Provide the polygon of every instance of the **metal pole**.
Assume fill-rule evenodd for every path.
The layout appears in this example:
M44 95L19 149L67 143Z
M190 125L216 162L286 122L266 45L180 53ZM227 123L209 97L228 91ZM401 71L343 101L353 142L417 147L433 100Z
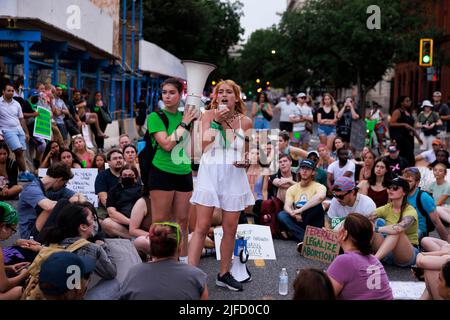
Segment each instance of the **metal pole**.
M115 79L114 81L115 74L115 70L116 69L112 68L111 75L110 95L110 103L109 107L110 113L114 121L115 115Z
M140 0L140 4L139 21L139 40L143 40L143 0Z
M131 71L130 92L130 118L132 118L134 114L134 83L135 63L134 59L135 51L135 4L136 0L132 0L132 4L131 31Z
M140 101L141 93L141 85L142 77L141 77L137 79L136 94L136 101Z
M54 55L53 68L52 81L54 85L57 85L59 80L58 74L59 56L59 52L55 50Z
M125 85L126 85L125 81L125 76L126 54L126 20L127 22L126 16L127 18L126 0L122 0L122 112L121 116L123 120L125 113Z
M24 49L24 99L28 99L29 81L29 48L34 44L27 41L22 41L24 42L20 42L20 43Z
M148 109L149 101L149 89L150 77L146 76L146 103Z
M77 61L77 89L80 90L81 90L81 61L79 58Z
M96 91L101 91L101 69L99 66L96 71Z

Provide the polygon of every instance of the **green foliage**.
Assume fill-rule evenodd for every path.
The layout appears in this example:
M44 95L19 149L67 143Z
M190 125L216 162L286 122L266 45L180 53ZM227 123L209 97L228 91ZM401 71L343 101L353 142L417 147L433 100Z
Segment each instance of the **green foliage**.
M242 4L238 1L233 2L216 0L146 0L144 4L143 34L145 39L158 45L181 59L195 60L212 63L221 66L214 76L220 76L221 68L225 68L228 61L228 48L239 41L244 30L240 25L240 18L242 14Z

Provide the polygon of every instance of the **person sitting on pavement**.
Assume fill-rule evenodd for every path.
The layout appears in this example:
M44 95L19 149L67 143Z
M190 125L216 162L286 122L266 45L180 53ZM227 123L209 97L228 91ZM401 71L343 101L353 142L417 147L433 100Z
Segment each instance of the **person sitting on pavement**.
M425 281L425 289L420 298L422 300L450 300L450 251L439 251L435 252L423 252L418 254L416 265L412 270L416 272L420 269L420 274L414 273L419 280Z
M280 200L283 206L284 204L287 190L296 183L297 179L297 175L292 171L292 161L289 155L281 154L278 159L279 169L277 173L269 177L269 186L268 190L269 198L270 199L274 196Z
M288 231L297 242L302 242L305 234L306 228L309 225L317 227L324 227L324 210L322 204L326 196L326 187L314 181L315 168L315 164L312 160L306 159L300 163L298 174L299 182L289 188L286 193L286 197L284 206L284 210L279 213L277 217L279 221Z
M99 208L98 213L100 219L105 219L108 215L106 209L107 196L109 191L115 186L119 183L120 172L124 164L124 160L122 152L118 149L111 149L107 154L106 158L108 162L109 168L103 171L99 172L96 178L95 183L95 192L98 196L99 200Z
M118 147L121 151L127 145L132 144L131 140L128 134L121 134L119 137L119 145Z
M17 183L18 171L18 167L16 161L10 158L10 151L6 143L0 141L0 200L12 200L17 199L18 196L23 189L23 187Z
M403 178L408 181L410 190L408 196L408 203L415 208L418 216L419 228L419 242L424 236L428 236L429 230L436 228L440 238L447 241L448 233L440 218L438 213L436 210L436 205L431 195L422 191L419 187L421 176L420 171L415 167L408 167L403 172Z
M57 141L53 140L46 144L46 146L44 152L42 155L42 159L39 167L42 168L47 168L52 165L52 164L60 161L59 156L61 149L61 147Z
M388 148L388 156L385 157L386 161L388 164L392 179L397 177L400 176L405 168L408 167L408 163L406 159L400 156L400 152L396 145L395 144L391 144Z
M364 155L362 158L364 163L360 166L356 165L355 179L358 183L365 180L368 180L371 176L372 175L376 157L374 152L372 150L368 150Z
M103 220L102 225L103 229L107 235L114 237L119 236L119 237L128 239L130 238L129 227L131 214L133 207L142 195L142 185L138 182L139 174L136 167L126 163L122 168L120 172L120 178L119 183L110 190L107 197L106 206L109 217Z
M448 170L449 168L450 170L450 155L448 151L444 149L441 149L436 152L436 160L429 165L428 166L430 169L434 167L435 164L440 163L444 164Z
M318 163L317 166L318 167L324 169L322 170L327 170L329 165L335 161L336 159L332 157L331 157L330 153L325 144L319 144L317 148L317 152L318 152L320 158Z
M353 160L353 154L349 147L349 146L348 142L344 141L341 137L338 136L334 138L334 139L331 151L331 158L338 159L338 158L337 154L338 150L343 148L348 150L349 156L348 154L348 159Z
M180 249L180 228L177 223L167 222L154 222L149 231L151 261L133 266L129 271L120 289L120 300L201 300L208 300L207 276L204 272L196 267L178 261ZM148 282L149 277L153 280Z
M323 271L319 269L311 268L307 268L299 270L293 285L294 291L293 300L336 300L336 298L332 284L327 274Z
M283 131L279 133L278 146L280 153L285 154L290 156L292 160L292 165L293 167L297 167L300 160L307 158L308 152L300 148L289 145L289 133L285 131Z
M92 168L97 168L99 173L104 170L105 170L106 156L102 153L97 153L94 158L92 166Z
M62 251L64 252L57 252L52 254L42 263L39 275L39 288L42 293L45 300L83 300L87 289L87 285L91 274L94 270L96 266L95 260L87 256L79 256L75 253ZM73 285L73 288L69 288L67 284L71 279L73 277L74 273L70 271L74 266L78 268L75 270L80 270L79 287Z
M432 148L428 150L424 151L415 157L416 165L417 166L419 166L421 162L425 162L426 166L436 161L436 155L439 150L443 149L444 146L441 140L437 139L434 139L431 144Z
M20 215L19 223L20 227L20 236L24 239L28 239L32 236L36 238L41 230L58 200L65 198L72 202L79 201L80 197L84 199L85 197L66 188L67 182L74 176L70 169L65 163L60 162L51 166L47 171L45 176L30 183L24 186L23 190L19 197L17 208Z
M81 162L83 168L92 168L93 158L94 160L95 154L95 153L87 148L86 143L82 135L78 135L73 138L72 144L73 142L73 152L76 156Z
M126 145L122 150L124 158L124 162L128 164L132 165L137 168L139 174L140 174L140 170L139 163L137 155L137 151L136 147L132 144L128 144L130 145Z
M81 162L75 154L69 149L62 148L61 150L60 148L59 158L59 162L63 162L64 163L71 168L78 169L82 168L82 166Z
M3 250L0 245L0 300L17 300L21 297L23 289L20 284L28 277L29 273L25 267L30 264L27 262L6 266L4 264ZM0 201L0 242L6 240L15 234L19 218L17 211L13 207L6 203Z
M337 228L346 218L350 213L356 213L368 217L376 210L376 206L373 200L367 196L359 193L354 181L350 178L346 177L340 177L335 182L332 189L333 193L333 198L331 201L327 214L327 219L325 221L326 227L333 229Z
M375 160L375 164L373 168L369 179L360 182L358 186L360 194L366 195L372 199L375 203L376 207L380 207L385 205L389 202L387 188L389 186L391 178L391 174L389 170L389 166L384 157Z
M354 180L355 166L354 162L348 159L348 150L344 148L340 148L337 152L338 159L329 166L327 170L328 174L327 183L329 190L331 190L335 180L343 176L348 177Z
M402 267L408 267L415 264L417 255L419 251L418 247L419 243L418 236L418 218L416 210L408 203L407 199L410 189L408 181L399 176L391 181L388 192L390 202L385 206L377 208L370 219L375 223L374 234L372 246L376 253L374 257L385 263ZM383 220L376 220L380 218Z
M327 184L327 173L325 170L318 166L319 161L320 159L319 155L316 151L312 151L308 153L307 158L308 159L313 160L316 166L315 175L315 181L325 186L326 188Z
M145 261L147 260L147 256L150 254L149 239L149 235L148 231L150 227L152 222L151 205L151 200L148 192L146 192L137 200L132 209L130 218L129 223L129 233L131 237L135 238L133 242L138 252L141 256L145 255Z
M386 272L383 266L378 259L371 254L372 250L371 243L373 236L373 228L372 224L368 218L358 213L351 213L347 215L342 227L338 232L338 242L345 253L336 257L328 268L327 273L333 286L337 299L342 300L393 300L393 294L389 284L389 280ZM378 281L370 281L375 275Z

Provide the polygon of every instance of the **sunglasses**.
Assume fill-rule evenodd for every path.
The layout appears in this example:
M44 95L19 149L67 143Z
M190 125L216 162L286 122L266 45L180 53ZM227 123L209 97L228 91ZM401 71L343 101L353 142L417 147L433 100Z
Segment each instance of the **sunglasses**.
M400 187L397 185L392 185L387 188L389 190L397 191Z
M332 193L333 197L337 198L338 199L343 200L345 196L349 194L351 191L352 190L348 191L345 193L341 195L337 195L334 191L333 194Z
M180 241L180 227L178 223L172 222L155 222L152 224L167 226L172 227L176 229L176 234L177 246L179 245Z

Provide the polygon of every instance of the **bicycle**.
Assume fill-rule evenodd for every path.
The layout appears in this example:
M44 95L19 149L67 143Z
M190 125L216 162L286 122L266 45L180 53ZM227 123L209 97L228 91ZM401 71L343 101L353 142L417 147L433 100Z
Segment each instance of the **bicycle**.
M365 120L366 126L366 136L365 145L372 149L378 145L375 139L375 127L379 121L378 119L371 120L366 118Z

